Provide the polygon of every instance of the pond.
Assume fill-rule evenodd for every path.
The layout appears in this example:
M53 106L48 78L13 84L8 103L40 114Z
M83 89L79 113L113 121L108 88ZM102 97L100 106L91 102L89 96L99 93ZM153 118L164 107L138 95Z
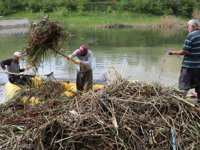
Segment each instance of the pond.
M88 44L91 51L92 50L96 59L96 67L94 70L94 78L95 82L104 82L111 79L115 76L113 69L123 77L129 80L133 80L151 82L160 82L164 85L177 87L178 79L180 70L180 66L182 61L182 57L172 56L166 56L165 54L168 49L178 50L182 48L183 43L187 34L187 30L177 29L119 29L121 30L113 29L69 29L72 36L63 46L63 53L70 54L82 44ZM57 55L58 56L51 55L45 59L39 70L39 74L47 74L53 71L56 78L74 81L76 77L76 67L73 63L68 61L64 57ZM20 36L0 36L0 60L10 58L15 51L20 50L27 46L28 36L23 34ZM7 83L7 77L0 68L0 83ZM22 62L21 66L25 66L25 62Z

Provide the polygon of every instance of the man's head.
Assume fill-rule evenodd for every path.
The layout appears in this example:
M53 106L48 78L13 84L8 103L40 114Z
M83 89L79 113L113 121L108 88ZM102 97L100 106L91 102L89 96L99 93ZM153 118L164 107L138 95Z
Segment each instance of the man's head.
M14 53L14 59L18 59L21 58L21 53L17 51Z
M188 21L188 29L189 33L197 29L199 29L199 21L195 19L192 19Z
M85 56L87 54L88 50L88 49L87 45L81 45L79 49L78 50L78 54L82 56Z

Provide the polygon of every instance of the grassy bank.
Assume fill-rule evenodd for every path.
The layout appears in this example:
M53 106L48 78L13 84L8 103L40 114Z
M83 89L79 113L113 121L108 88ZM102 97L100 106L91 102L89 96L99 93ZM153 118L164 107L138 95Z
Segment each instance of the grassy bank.
M136 13L124 12L123 13L115 12L110 13L106 12L93 12L71 13L61 12L57 11L57 12L47 14L51 17L50 18L52 19L68 25L70 27L104 27L105 25L114 24L123 24L135 26L143 26L141 27L152 25L150 26L161 25L168 25L166 26L181 24L181 25L185 24L186 20L186 19L176 17L172 16L157 16L149 14ZM28 18L31 22L36 20L46 15L43 12L39 13L23 12L19 12L21 13L17 13L1 18L3 19L24 18Z

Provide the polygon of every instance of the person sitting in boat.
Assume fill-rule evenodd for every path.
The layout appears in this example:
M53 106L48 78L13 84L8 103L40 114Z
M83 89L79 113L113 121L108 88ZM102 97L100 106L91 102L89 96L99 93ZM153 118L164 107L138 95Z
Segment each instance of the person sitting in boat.
M26 79L20 75L20 72L23 72L29 68L24 69L26 68L21 69L19 63L19 61L21 57L21 53L17 51L18 52L15 52L12 58L4 60L0 62L1 67L4 71L7 75L8 73L8 79L11 83L21 85L25 85Z
M93 71L92 71L94 64L95 60L93 56L93 53L89 50L87 45L81 45L79 49L75 50L72 54L67 56L68 61L69 60L72 60L74 57L78 57L78 60L73 61L78 65L78 68L76 80L76 87L79 92L86 92L93 88Z

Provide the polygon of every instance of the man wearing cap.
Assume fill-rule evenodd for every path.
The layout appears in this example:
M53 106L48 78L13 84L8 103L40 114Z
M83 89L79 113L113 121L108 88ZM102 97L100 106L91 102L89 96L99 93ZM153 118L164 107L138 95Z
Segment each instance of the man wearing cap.
M8 73L8 80L12 83L24 85L25 84L23 80L22 79L19 75L16 74L20 74L18 73L25 71L25 69L20 69L19 60L21 57L21 53L19 52L15 52L12 58L4 60L0 62L1 67L4 71L7 75Z
M200 103L200 27L198 20L194 19L192 19L188 21L188 30L189 34L187 36L182 50L175 50L177 51L168 50L167 54L170 55L184 55L181 71L179 79L179 89L184 90L188 90L194 88L197 94L197 102Z
M87 45L81 45L79 49L75 50L72 54L67 57L68 60L72 60L78 65L78 69L77 73L76 84L77 90L81 92L86 92L91 89L92 89L93 85L93 77L92 66L94 62L93 53L89 50ZM79 60L73 60L74 56L75 57L78 57Z

